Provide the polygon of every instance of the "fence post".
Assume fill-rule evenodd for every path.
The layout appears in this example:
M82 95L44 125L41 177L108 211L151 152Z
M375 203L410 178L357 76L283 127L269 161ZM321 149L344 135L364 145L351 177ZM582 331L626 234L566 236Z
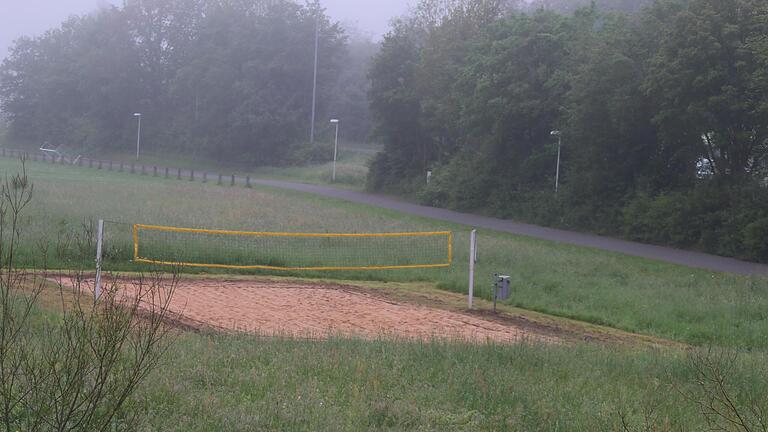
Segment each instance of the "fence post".
M207 172L203 172L203 177L202 181L203 183L207 183Z
M231 186L235 186L235 175L233 175L235 174L231 175Z
M221 173L218 173L218 179L217 183L220 187L223 184L222 175Z
M471 233L470 240L469 270L469 278L468 301L468 305L469 309L473 309L474 284L474 280L475 266L477 259L477 230L473 229Z
M133 163L131 163L130 169L130 173L133 174L135 174L135 164Z
M167 167L165 167L164 171L165 179L168 179L169 177L169 168Z
M96 276L94 292L95 301L99 301L98 300L100 296L101 286L101 278L102 256L103 240L104 220L99 219L98 224L97 242L96 261Z
M141 166L141 175L146 175L145 166L143 163Z
M119 172L123 172L124 170L124 164L121 160L119 167Z
M194 176L194 171L192 168L190 171L190 176L189 181L194 181L195 177Z
M110 159L108 162L108 170L111 171L113 170L113 163Z
M251 188L251 185L250 176L246 176L246 186L247 188Z
M157 177L157 166L154 166L153 169L153 177Z
M98 163L98 169L101 170L102 168L103 161L101 160L99 160Z
M177 168L177 180L181 180L181 169L179 168Z

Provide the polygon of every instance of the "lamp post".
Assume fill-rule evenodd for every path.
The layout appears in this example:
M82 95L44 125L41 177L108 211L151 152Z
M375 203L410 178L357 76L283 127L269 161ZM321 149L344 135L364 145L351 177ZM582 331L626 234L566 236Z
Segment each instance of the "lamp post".
M140 113L134 113L134 117L138 117L138 127L137 136L136 155L136 159L139 160L140 154L140 146L141 126L141 118L142 114Z
M315 139L315 122L316 112L317 90L318 65L319 55L320 20L320 5L319 0L315 4L315 19L316 19L314 56L312 102L311 116L310 139L310 145L314 147Z
M335 136L334 153L333 162L332 177L332 181L335 182L336 178L336 167L338 147L339 125L340 121L337 119L330 119L330 123L335 125Z
M555 191L557 195L559 188L559 177L560 173L561 153L561 139L562 135L560 130L555 130L550 132L551 136L558 136L558 146L557 163L555 185Z

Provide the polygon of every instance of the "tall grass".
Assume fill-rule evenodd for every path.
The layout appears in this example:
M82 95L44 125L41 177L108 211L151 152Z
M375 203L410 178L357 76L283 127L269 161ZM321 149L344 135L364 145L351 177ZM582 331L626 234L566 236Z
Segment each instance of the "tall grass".
M259 340L244 336L210 336L188 335L179 340L164 370L154 375L143 392L146 430L188 431L248 430L335 431L383 430L458 431L596 431L621 430L620 419L623 414L631 426L641 431L649 410L652 430L708 431L707 425L697 406L682 395L695 389L695 379L685 354L627 350L584 346L559 347L527 345L503 346L476 346L439 342L426 343L370 342L337 339L324 342L306 342L275 339ZM765 356L743 356L728 376L728 382L738 388L740 401L767 393Z
M101 170L30 163L27 170L35 184L36 196L25 224L29 240L21 255L30 265L41 260L38 245L71 235L84 223L101 218L107 219L108 270L137 270L130 260L130 224L138 223L219 229L315 232L377 232L454 230L455 262L450 270L420 270L290 273L294 276L389 281L430 281L445 289L459 292L466 291L469 227L401 214L396 212L301 193L262 188L249 189L156 178ZM525 308L699 345L709 344L765 350L768 342L768 279L714 273L581 247L565 245L490 231L479 231L479 261L475 279L479 295L488 296L493 273L506 273L512 275L513 293L510 303ZM20 164L9 160L0 160L0 173L15 172ZM67 267L66 261L52 264Z
M404 430L474 431L479 430L570 431L623 430L623 419L631 430L704 430L711 427L697 402L707 401L699 377L686 352L586 345L550 346L522 344L507 346L434 342L365 341L340 338L322 342L254 338L246 335L218 335L180 333L161 366L155 370L133 400L142 418L142 431L309 430L313 431ZM743 348L729 367L723 387L741 410L768 394L765 308L766 280L715 274L572 246L566 246L493 232L482 232L477 284L486 287L493 271L510 272L515 283L514 304L701 344L712 343ZM237 229L358 232L451 229L457 232L457 263L450 271L415 271L294 274L298 275L403 281L430 280L447 289L461 291L467 278L464 268L468 228L303 194L265 189L249 190L30 163L28 171L36 185L36 196L24 227L26 242L21 258L31 265L40 260L40 245L59 245L64 240L84 250L72 252L72 262L56 262L63 266L82 264L90 236L76 237L79 227L99 217L109 219L108 238L109 270L136 269L119 248L130 244L130 222ZM2 174L17 169L15 164L0 160ZM48 313L34 314L36 320L52 319Z

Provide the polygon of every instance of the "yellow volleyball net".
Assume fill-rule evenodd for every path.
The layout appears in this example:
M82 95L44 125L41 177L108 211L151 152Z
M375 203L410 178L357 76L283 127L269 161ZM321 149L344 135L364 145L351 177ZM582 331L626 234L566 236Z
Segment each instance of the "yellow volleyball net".
M446 268L451 266L453 257L451 232L366 233L360 234L261 232L250 232L183 228L135 224L133 228L133 262L153 265L248 270L309 271L412 269Z

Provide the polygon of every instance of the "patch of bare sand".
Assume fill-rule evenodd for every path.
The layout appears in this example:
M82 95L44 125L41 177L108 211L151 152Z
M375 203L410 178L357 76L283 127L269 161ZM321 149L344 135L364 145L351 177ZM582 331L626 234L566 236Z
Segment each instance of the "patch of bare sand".
M488 320L472 315L388 299L380 293L355 287L326 284L312 284L303 282L198 280L183 279L179 283L170 305L172 311L182 315L181 321L186 325L206 327L225 332L240 332L263 336L275 336L305 338L324 338L330 336L348 336L374 339L382 337L413 340L446 339L479 342L513 343L522 341L556 343L560 339L536 328L509 323ZM121 282L130 293L130 281Z

